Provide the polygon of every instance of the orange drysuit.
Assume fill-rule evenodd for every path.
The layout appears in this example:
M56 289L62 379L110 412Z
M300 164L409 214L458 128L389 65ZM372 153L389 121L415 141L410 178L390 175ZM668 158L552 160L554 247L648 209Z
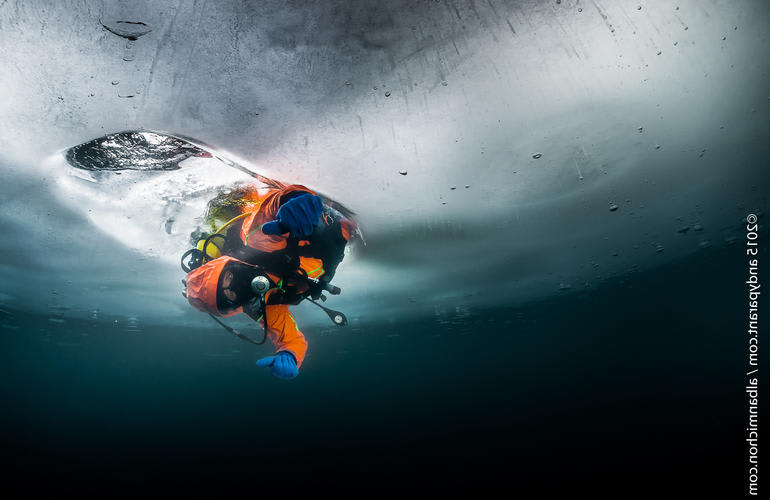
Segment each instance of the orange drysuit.
M249 195L245 212L251 212L240 225L240 229L234 226L233 230L239 232L239 238L243 245L255 250L272 254L286 249L289 234L277 235L266 235L261 230L263 224L276 220L282 197L296 191L316 194L302 185L288 185L278 189L269 189L264 194L255 191ZM190 272L187 277L187 296L190 304L202 311L221 316L230 316L244 311L242 307L229 311L220 311L217 307L217 288L220 276L225 266L230 262L241 262L231 256L223 256L209 262ZM299 367L304 359L307 348L307 343L290 312L287 304L272 304L265 306L268 324L268 337L275 346L278 352L287 351L293 354ZM326 272L321 259L311 257L299 256L299 265L311 278L319 278ZM353 224L347 219L343 219L339 227L345 242L349 240ZM284 277L267 273L271 279L280 286ZM310 244L306 239L298 242L299 247ZM272 293L279 289L273 288L267 293L266 301ZM261 317L252 319L261 321Z
M188 273L186 280L187 298L190 304L197 309L218 316L231 316L244 311L242 307L228 311L220 311L217 305L217 289L220 276L226 265L231 262L241 262L234 258L226 255L204 264ZM268 324L267 336L276 348L276 352L288 351L296 358L298 368L300 367L307 351L307 343L303 335L299 330L286 304L265 305L265 312ZM266 301L278 288L273 288L266 293ZM272 281L279 282L276 276L268 274ZM258 322L262 320L261 316L253 319Z
M240 231L240 239L243 245L260 252L275 253L287 249L288 233L281 235L266 235L261 230L263 224L275 220L283 198L291 193L298 192L316 193L301 185L289 185L279 189L271 189L267 193L250 196L250 205L245 209L252 213L244 219ZM327 271L321 258L300 255L299 267L306 272L309 277L318 279ZM349 241L354 225L349 219L342 217L340 221L339 233L343 239L343 247L345 242ZM322 216L321 226L333 223L325 212ZM310 240L300 240L298 246L302 247L310 244Z

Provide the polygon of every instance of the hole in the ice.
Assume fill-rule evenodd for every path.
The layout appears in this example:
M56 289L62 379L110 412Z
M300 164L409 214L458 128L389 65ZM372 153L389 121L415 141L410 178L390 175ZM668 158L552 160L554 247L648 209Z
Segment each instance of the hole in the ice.
M66 158L69 164L80 169L92 171L119 171L124 170L163 171L180 169L179 163L193 156L205 156L205 151L181 139L152 132L144 131L126 131L107 135L73 147L66 152Z

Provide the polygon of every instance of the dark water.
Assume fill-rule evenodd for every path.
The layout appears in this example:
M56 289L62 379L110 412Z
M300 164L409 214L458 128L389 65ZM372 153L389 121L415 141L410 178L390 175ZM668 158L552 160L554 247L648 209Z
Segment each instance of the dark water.
M499 485L512 495L533 490L545 496L556 491L616 496L642 492L662 497L721 492L734 499L745 493L745 408L746 317L744 248L740 241L724 247L704 249L686 260L646 273L627 276L590 291L574 291L524 307L459 313L416 321L365 325L359 330L307 332L311 350L299 378L290 382L278 381L252 365L259 352L214 327L209 331L143 327L131 332L107 323L69 321L60 324L18 313L3 316L1 359L3 466L14 482L61 491L106 487L115 492L126 486L184 488L246 489L250 493L282 484L310 487L349 486L363 495L386 487L417 486L438 492Z

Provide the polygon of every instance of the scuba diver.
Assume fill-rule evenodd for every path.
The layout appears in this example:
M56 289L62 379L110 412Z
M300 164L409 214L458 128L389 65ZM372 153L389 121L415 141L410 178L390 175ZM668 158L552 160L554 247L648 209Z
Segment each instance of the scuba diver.
M336 325L347 324L344 314L324 307L317 300L327 300L324 291L336 296L341 290L330 283L344 255L345 247L353 233L361 234L353 221L322 201L316 193L301 185L276 184L264 194L254 187L241 194L242 213L232 218L212 234L202 235L197 246L182 255L182 268L187 272L184 295L192 306L207 313L228 331L251 343L261 344L268 338L276 348L276 354L257 360L257 367L269 367L273 375L281 379L291 379L297 376L307 350L307 343L288 307L307 299L325 311ZM256 341L223 323L218 317L231 316L242 312L263 327L264 335L261 341Z

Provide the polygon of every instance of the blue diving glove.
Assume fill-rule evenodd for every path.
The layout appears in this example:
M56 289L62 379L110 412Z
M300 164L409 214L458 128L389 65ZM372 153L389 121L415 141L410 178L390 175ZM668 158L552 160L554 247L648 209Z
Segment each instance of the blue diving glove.
M294 358L289 352L281 351L275 355L266 357L259 360L255 363L259 367L271 367L272 374L276 377L283 380L288 380L292 379L298 375L298 371L297 364Z
M262 233L269 235L277 235L289 232L292 237L306 237L311 235L315 227L318 223L323 209L323 204L320 197L307 193L302 195L295 197L284 203L280 208L277 214L277 220L265 223L262 227Z

